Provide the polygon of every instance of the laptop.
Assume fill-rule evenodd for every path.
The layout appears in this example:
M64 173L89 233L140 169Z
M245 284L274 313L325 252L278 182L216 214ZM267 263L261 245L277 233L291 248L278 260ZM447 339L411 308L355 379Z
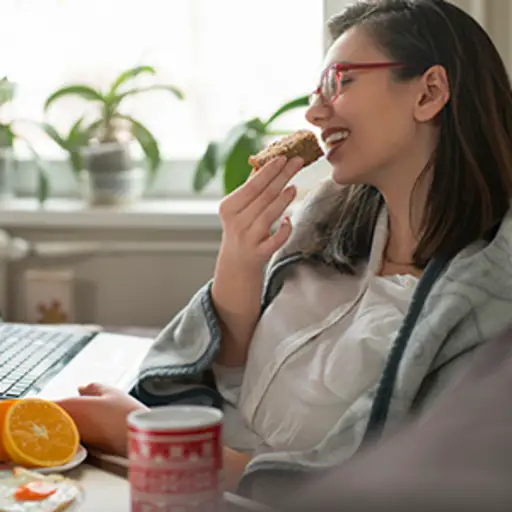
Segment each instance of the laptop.
M52 400L78 395L78 387L93 382L99 382L129 392L137 381L140 366L151 346L154 339L103 332L91 332L85 329L62 326L34 325L11 323L0 323L0 400L28 397L39 397Z

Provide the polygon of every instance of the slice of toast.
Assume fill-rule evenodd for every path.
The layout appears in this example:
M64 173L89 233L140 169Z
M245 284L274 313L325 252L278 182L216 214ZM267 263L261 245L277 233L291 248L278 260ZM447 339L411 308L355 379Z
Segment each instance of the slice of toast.
M13 511L20 512L27 511L40 512L60 512L69 510L83 499L83 489L77 482L59 475L42 475L35 472L16 467L12 471L11 475L5 477L0 479L0 512L9 512ZM36 501L25 501L17 499L15 495L18 488L33 482L46 482L55 488L55 492L46 498Z
M285 156L289 159L299 155L304 161L304 167L308 166L323 156L324 152L320 146L314 133L308 130L300 130L283 137L274 142L257 154L249 157L249 164L256 170L260 168L268 162L278 156Z

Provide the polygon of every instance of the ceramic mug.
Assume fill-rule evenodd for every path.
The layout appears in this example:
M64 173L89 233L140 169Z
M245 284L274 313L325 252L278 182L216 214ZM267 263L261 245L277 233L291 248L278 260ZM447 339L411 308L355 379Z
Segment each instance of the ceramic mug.
M132 512L151 512L155 511L178 512L207 512L220 510L222 506L222 470L223 452L222 433L223 413L218 409L202 406L175 405L146 410L135 411L128 416L128 440L129 474Z

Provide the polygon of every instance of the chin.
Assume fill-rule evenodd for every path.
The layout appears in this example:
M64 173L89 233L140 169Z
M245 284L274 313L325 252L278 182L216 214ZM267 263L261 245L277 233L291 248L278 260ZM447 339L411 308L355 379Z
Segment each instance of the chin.
M336 164L332 164L331 177L334 182L340 185L352 185L367 184L368 173L362 169L354 168L349 167L351 166Z

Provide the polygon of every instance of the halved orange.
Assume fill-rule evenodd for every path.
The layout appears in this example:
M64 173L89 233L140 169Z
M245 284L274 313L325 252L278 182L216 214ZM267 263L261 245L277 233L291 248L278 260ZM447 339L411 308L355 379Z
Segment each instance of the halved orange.
M8 457L7 453L5 452L3 439L4 435L3 434L4 424L7 414L8 409L18 400L5 400L0 402L0 462L4 462L7 461Z
M52 402L35 398L27 398L16 402L8 408L2 431L5 450L10 460L16 464L26 467L54 467L68 463L73 459L77 451L80 439L77 427L71 417L59 406Z

